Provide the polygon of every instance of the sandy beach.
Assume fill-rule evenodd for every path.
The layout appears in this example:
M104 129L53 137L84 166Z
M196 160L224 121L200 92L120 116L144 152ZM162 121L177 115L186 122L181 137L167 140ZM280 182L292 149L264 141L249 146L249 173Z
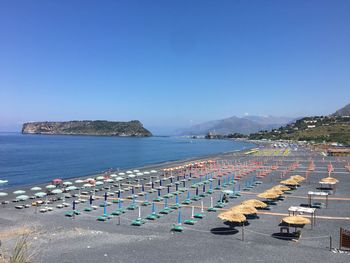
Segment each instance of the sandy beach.
M336 249L339 245L339 227L350 228L350 195L348 191L350 187L349 172L344 166L350 161L350 157L323 157L318 153L300 148L297 152L292 151L284 155L285 149L264 148L256 154L246 155L242 152L222 154L199 159L165 163L135 169L142 171L158 170L159 179L163 179L162 184L161 197L166 196L168 184L170 193L174 193L177 179L175 174L172 184L167 173L164 177L163 169L211 159L221 168L226 164L227 175L220 177L214 175L212 182L213 192L187 205L182 205L181 212L182 232L171 232L172 226L178 223L179 217L178 209L174 209L154 220L146 220L146 216L152 213L152 205L140 206L145 200L145 196L139 196L134 200L128 198L133 190L125 191L121 195L124 209L133 203L141 207L141 216L145 223L140 226L131 225L132 221L139 217L139 209L129 210L119 216L112 216L104 221L96 220L104 213L103 198L106 188L96 193L96 198L93 203L99 208L87 213L83 209L89 206L88 202L76 204L76 209L82 213L73 217L64 216L67 211L71 211L73 198L65 199L69 206L61 209L55 208L62 200L49 204L54 210L42 214L34 207L15 209L19 202L2 205L0 209L0 237L4 254L10 250L21 233L30 233L29 238L38 260L44 262L206 262L307 262L311 259L321 262L349 262L350 253L341 253ZM244 241L242 241L241 227L230 228L217 217L219 213L248 199L258 199L257 195L276 185L282 180L297 174L305 176L308 171L307 179L296 189L285 195L285 199L270 206L270 210L258 210L258 218L250 219L244 228ZM274 234L279 233L281 219L288 215L288 207L306 205L308 201L308 191L319 191L319 181L328 175L328 164L333 166L332 177L339 180L335 192L329 195L327 208L323 207L316 210L316 221L314 226L306 225L301 229L301 237L296 241L275 238ZM185 182L187 190L179 195L179 204L187 199L189 191L191 198L202 192L203 185L209 190L210 184L199 184L206 179L204 172L202 178L194 177ZM223 190L234 190L241 195L229 199L229 202L215 212L207 212L213 198L214 205L222 198ZM157 214L167 205L175 205L176 195L155 203ZM183 224L185 220L191 219L193 206L195 212L203 215L203 219L197 218L194 225ZM107 199L112 204L106 208L109 213L117 209L117 193ZM137 185L139 181L131 181L122 185L123 189ZM142 175L139 182L149 183L151 175ZM157 191L148 194L150 203L157 198ZM282 174L291 164L299 164L294 169ZM231 174L235 174L235 184L230 184ZM159 186L158 178L154 178L156 190ZM314 170L308 172L311 161L314 165ZM10 195L0 200L10 200L14 197ZM141 188L133 188L136 195L140 192ZM262 172L266 172L266 176L256 177ZM229 172L228 165L233 165L233 170ZM110 192L115 192L119 187L113 187ZM179 179L179 188L184 183ZM330 237L332 237L332 248L330 248ZM32 199L22 203L30 204ZM326 203L323 199L315 201ZM145 186L148 191L152 186ZM220 183L221 189L216 189Z

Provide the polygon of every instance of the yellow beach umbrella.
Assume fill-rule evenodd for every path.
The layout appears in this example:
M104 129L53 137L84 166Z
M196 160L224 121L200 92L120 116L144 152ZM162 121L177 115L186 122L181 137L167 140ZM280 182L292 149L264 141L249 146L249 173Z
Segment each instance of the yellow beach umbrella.
M281 195L284 193L282 190L276 189L271 189L273 188L267 190L264 192L271 192L276 194Z
M267 204L259 200L255 199L250 199L245 201L244 202L243 200L242 205L254 206L252 207L259 208L263 208L267 207Z
M271 199L275 199L279 197L279 195L275 193L271 192L264 192L256 196L260 197L258 198Z
M243 204L239 205L238 205L231 207L229 211L230 211L241 214L245 215L249 215L256 214L258 212L256 208L252 206L246 205L241 205Z
M305 178L299 175L294 175L290 177L292 179L296 181L300 182L305 180Z
M284 185L277 185L271 188L272 189L277 189L283 191L287 191L292 190L290 188Z
M280 182L280 184L287 185L289 185L294 186L299 185L299 182L295 181L297 180L290 179L286 179L288 180L284 180Z
M321 178L321 182L330 183L337 183L340 181L335 178L331 177L327 177L322 179Z
M219 214L218 217L219 218L224 221L235 223L241 223L242 233L242 240L244 240L244 222L246 221L246 217L242 214L241 213L237 213L230 211L226 211Z
M311 224L311 221L307 218L300 216L290 216L282 218L282 221L288 224L299 225Z

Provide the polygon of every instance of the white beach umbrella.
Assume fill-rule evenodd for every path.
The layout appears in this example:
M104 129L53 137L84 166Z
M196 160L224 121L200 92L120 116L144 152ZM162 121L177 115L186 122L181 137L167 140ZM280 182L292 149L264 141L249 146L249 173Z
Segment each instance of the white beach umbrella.
M20 195L16 197L17 200L24 201L30 198L28 197L30 196L24 195Z
M54 189L57 187L54 185L48 185L47 184L46 189Z
M40 198L45 196L48 195L44 192L38 192L34 194L35 196Z
M104 180L106 178L103 176L100 176L96 177L96 180Z
M55 189L51 191L51 193L56 194L61 194L62 192L63 191L59 189Z
M128 177L130 178L132 178L137 177L133 174L129 174Z
M74 181L76 182L74 183L79 184L84 183L84 181L80 179Z
M68 181L64 182L63 183L64 186L69 186L73 184L72 182Z
M111 183L115 181L112 179L107 179L103 182Z
M42 189L43 188L39 187L35 186L37 187L33 187L29 190L34 191L41 191Z
M94 181L96 179L92 178L89 178L85 179L85 181Z
M6 192L0 192L0 197L4 197L8 195Z
M140 172L140 170L133 170L134 173L136 173Z
M21 195L27 192L23 190L17 190L12 193L16 195Z
M144 174L140 172L137 172L136 175L138 176L142 176Z
M149 172L153 173L157 173L157 171L156 170L152 170Z
M134 173L133 172L129 170L125 173L130 174Z
M78 188L76 186L72 185L68 187L67 186L66 190L69 191L77 190Z
M91 184L87 183L82 186L85 188L91 188L93 186Z
M117 181L121 181L125 178L118 176L118 177L114 179Z
M111 174L110 176L111 178L115 178L119 175L115 174Z
M97 181L95 184L96 186L103 185L105 183L101 181Z
M144 171L143 174L148 175L151 173L147 171Z
M126 174L124 172L120 172L119 174L118 172L118 175L123 176Z

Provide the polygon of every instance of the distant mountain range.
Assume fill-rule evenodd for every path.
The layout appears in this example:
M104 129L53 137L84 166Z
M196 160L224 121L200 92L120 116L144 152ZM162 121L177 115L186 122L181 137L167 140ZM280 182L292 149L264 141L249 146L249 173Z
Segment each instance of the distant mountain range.
M333 114L331 115L336 116L350 116L350 102L349 104L338 110Z
M262 130L268 130L279 127L283 125L287 124L295 120L295 118L284 117L264 116L252 116L238 117L234 116L232 117L219 120L215 120L195 125L187 129L184 129L177 132L178 135L204 135L210 132L217 134L224 135L235 133L250 134Z

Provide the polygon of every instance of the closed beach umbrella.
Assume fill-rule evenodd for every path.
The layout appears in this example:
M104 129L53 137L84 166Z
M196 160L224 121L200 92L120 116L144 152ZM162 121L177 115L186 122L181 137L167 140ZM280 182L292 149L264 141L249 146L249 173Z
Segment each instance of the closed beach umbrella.
M47 195L45 192L38 192L34 194L35 196L41 198Z
M252 207L259 208L263 208L267 207L267 204L259 200L255 199L250 199L245 201L244 202L243 200L242 205L254 206Z
M64 186L69 186L73 184L72 182L68 181L64 182L63 183Z
M33 187L29 190L34 191L40 191L43 189L40 187Z
M46 189L54 189L57 187L54 185L48 185L47 184Z
M0 197L4 197L8 195L6 192L0 192Z
M23 190L17 190L12 193L16 195L21 195L27 192Z
M24 201L30 198L28 197L30 196L24 195L20 195L16 197L17 200Z
M61 194L62 192L63 191L59 189L55 189L51 191L51 193L56 194Z

